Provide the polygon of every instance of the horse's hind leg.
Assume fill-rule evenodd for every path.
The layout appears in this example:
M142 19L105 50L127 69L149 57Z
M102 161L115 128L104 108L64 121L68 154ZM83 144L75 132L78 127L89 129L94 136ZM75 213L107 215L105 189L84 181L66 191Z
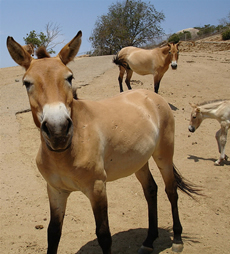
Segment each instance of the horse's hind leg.
M136 171L136 176L137 178L140 182L142 186L144 193L146 199L148 204L148 209L149 225L148 234L146 239L143 243L142 247L139 249L138 253L140 254L144 254L151 253L153 249L153 242L158 236L158 231L157 210L157 186L149 170L149 167L147 162L137 173Z
M119 72L120 70L118 79L120 88L120 92L123 92L123 86L122 85L123 77L125 73L125 68L124 67L120 65L119 68Z
M181 236L182 232L182 228L179 217L178 206L178 202L177 183L174 174L174 169L172 161L162 155L162 157L159 153L158 156L154 156L154 159L162 175L165 185L165 190L169 200L171 204L172 215L173 219L173 227L174 237L173 241L172 250L176 252L181 252L183 249L183 244Z
M128 88L130 91L132 89L130 83L131 78L133 73L133 72L129 67L126 69L127 77L126 75L126 80L125 81Z

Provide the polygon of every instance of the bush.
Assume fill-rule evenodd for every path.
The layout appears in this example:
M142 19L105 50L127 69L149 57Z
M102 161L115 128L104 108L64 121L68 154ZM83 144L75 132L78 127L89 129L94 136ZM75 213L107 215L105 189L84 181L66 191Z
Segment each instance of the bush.
M229 40L230 38L230 29L228 29L223 32L222 33L222 40Z
M168 42L172 42L177 43L181 40L180 39L179 35L174 33L174 34L169 37Z

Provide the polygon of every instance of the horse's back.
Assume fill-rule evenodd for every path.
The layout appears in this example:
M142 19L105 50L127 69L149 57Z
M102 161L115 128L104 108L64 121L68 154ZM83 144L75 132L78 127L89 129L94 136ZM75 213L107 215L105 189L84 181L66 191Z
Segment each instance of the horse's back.
M157 65L157 62L155 58L152 50L138 48L130 46L131 47L126 47L124 48L120 51L118 56L125 60L128 64L131 69L138 74L141 75L155 74L155 69Z

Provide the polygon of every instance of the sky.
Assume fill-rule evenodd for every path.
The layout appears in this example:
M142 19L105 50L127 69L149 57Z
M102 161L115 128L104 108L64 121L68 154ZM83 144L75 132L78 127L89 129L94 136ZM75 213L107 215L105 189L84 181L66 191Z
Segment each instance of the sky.
M21 45L25 44L23 39L30 31L34 30L38 33L45 32L45 25L51 22L58 25L61 30L60 42L64 39L65 43L54 48L57 54L64 45L70 41L75 36L80 29L83 34L81 47L78 55L84 54L88 51L92 50L91 43L89 39L95 26L96 18L108 13L108 9L111 5L124 0L34 0L0 0L0 68L15 66L18 65L11 59L6 46L6 42L7 36L11 36ZM222 18L226 18L230 10L230 0L145 0L145 2L153 4L155 8L158 12L163 12L165 16L165 20L160 24L166 34L171 34L184 29L194 27L201 27L208 24L217 26Z

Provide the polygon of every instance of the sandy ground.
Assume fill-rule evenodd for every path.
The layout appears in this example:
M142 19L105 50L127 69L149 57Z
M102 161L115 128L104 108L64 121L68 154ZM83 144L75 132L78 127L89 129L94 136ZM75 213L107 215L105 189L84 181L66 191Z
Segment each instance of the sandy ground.
M215 134L219 127L219 123L214 120L205 120L195 134L188 133L188 124L191 109L188 102L200 102L217 99L230 98L230 50L215 52L207 51L181 52L178 69L174 71L169 68L162 80L159 92L173 107L176 125L174 162L184 177L198 185L202 186L205 197L200 197L195 201L180 192L179 207L181 221L183 226L184 254L220 254L229 253L230 247L230 162L226 162L223 166L214 166L214 162L219 156L215 138ZM35 127L32 119L31 112L19 113L29 108L26 91L20 82L24 71L21 67L0 68L0 115L1 119L0 124L1 143L0 148L0 168L1 172L0 199L1 206L0 253L22 253L46 253L46 232L49 220L49 208L45 182L36 168L35 159L39 144L39 132ZM135 177L131 176L108 184L109 215L111 231L113 240L113 254L126 254L136 253L146 235L147 221L147 208L141 187ZM83 194L77 192L71 194L68 202L61 241L59 247L59 253L71 254L92 253L97 254L101 253L95 235L95 228L93 216L89 202ZM112 55L103 57L79 58L68 66L74 71L74 86L78 87L78 96L83 99L89 99L96 100L115 95L119 92L118 81L118 67L111 63ZM154 254L161 253L171 253L172 222L170 205L165 193L163 181L155 164L151 159L150 165L159 189L158 196L159 238L154 244ZM132 89L144 88L153 90L152 75L142 76L134 74L132 78ZM226 146L226 153L230 155L230 141Z

